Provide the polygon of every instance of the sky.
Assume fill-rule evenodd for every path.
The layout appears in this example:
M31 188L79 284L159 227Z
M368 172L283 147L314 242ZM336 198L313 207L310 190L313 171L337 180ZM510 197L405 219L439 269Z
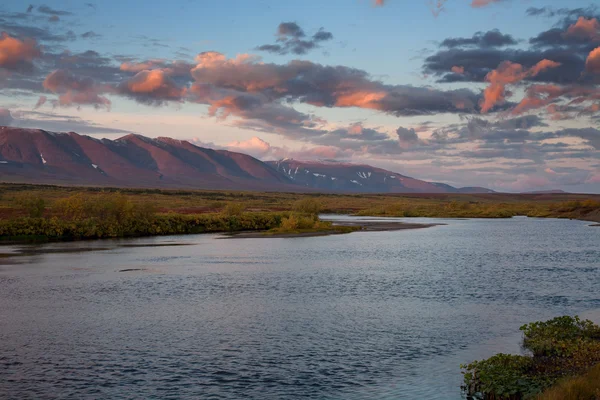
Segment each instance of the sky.
M373 165L412 177L459 186L482 186L501 191L514 192L559 189L571 192L600 193L600 8L591 0L218 0L181 0L168 2L154 0L52 1L29 4L19 0L3 0L0 9L0 125L67 131L113 139L132 133L153 137L165 136L185 140L201 146L239 151L264 159L335 160Z

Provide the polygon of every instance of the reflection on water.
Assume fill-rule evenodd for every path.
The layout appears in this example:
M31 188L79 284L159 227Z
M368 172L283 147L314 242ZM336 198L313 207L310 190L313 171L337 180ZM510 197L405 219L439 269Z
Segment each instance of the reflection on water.
M446 226L395 232L365 232L316 238L221 240L212 235L3 247L0 252L19 256L0 258L0 398L152 398L277 399L282 398L369 399L460 399L460 363L499 352L519 352L519 325L561 314L591 312L600 309L600 230L580 221L516 218L509 220L443 220Z

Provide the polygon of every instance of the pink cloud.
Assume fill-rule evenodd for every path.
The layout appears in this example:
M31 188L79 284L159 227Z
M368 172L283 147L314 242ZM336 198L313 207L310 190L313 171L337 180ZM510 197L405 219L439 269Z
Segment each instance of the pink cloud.
M433 111L449 112L466 109L474 109L475 94L468 90L446 91L406 85L387 85L379 81L374 80L364 71L341 66L327 66L303 60L294 60L282 65L262 62L258 58L245 54L229 60L222 53L206 52L196 57L197 65L190 73L196 82L194 86L224 90L241 94L262 94L272 102L279 100L297 101L320 107L354 107L377 110L398 115L409 113L413 115L419 113L429 114Z
M502 1L503 0L472 0L471 5L471 7L476 8L484 7L489 5L495 3Z
M42 95L43 96L40 96L34 107L34 109L37 109L41 107L46 103L47 99L47 97Z
M588 19L584 17L579 17L576 23L570 25L565 33L565 37L573 37L587 39L591 39L595 40L600 39L600 24L596 18Z
M9 36L5 31L0 36L0 67L11 69L16 69L24 62L31 62L33 59L41 56L41 50L37 47L35 39L28 39L20 40Z
M598 47L590 52L589 56L587 57L586 64L586 70L593 73L600 73L600 47Z
M460 75L464 74L465 70L463 66L453 66L451 69L451 71L457 74L461 74Z
M154 69L152 70L143 70L139 72L134 76L128 80L120 84L118 88L119 93L126 95L142 103L158 105L166 101L181 101L186 93L186 88L181 88L170 78L166 72L161 69Z
M595 173L591 173L589 177L586 179L585 183L589 183L593 184L600 183L600 172L593 172Z
M45 79L43 83L43 87L51 92L59 94L58 100L53 104L63 106L78 105L91 105L97 108L103 108L110 109L111 103L109 99L101 95L101 94L109 89L96 84L93 79L79 77L72 74L66 70L61 69L51 72Z
M269 153L271 149L271 145L267 142L256 136L244 141L235 141L228 144L225 147L229 149L229 150L243 152L259 158L264 156Z
M519 82L526 78L535 76L546 69L558 67L560 64L550 60L544 59L529 69L525 69L522 65L508 61L501 63L498 68L487 74L485 79L491 84L483 91L484 98L481 104L481 112L486 113L497 104L503 102L507 96L506 87L509 84L514 84Z
M120 65L120 70L127 72L138 73L147 70L152 70L159 69L169 76L190 76L190 70L195 66L184 61L168 61L160 59L154 59L140 62L125 62Z

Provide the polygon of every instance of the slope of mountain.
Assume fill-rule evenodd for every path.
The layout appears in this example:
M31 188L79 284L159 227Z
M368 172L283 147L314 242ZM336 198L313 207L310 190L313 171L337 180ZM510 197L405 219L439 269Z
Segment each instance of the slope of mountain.
M460 193L471 194L492 193L496 193L495 191L482 187L478 187L476 186L472 187L468 187L456 188L444 183L434 182L436 183L431 183L434 185L445 190L446 193Z
M267 161L269 165L286 175L295 182L300 185L325 191L362 192L377 193L492 193L493 191L483 188L455 188L447 184L433 183L420 180L382 169L366 165L343 163L332 161L323 161L317 162L286 159L277 161Z
M72 184L108 186L155 187L257 190L293 190L297 187L291 180L255 158L244 154L200 148L188 142L165 138L152 139L137 135L129 135L116 140L97 139L72 133L54 133L41 130L0 127L0 179L4 181L28 183Z
M9 182L103 186L279 191L307 191L374 193L489 193L493 191L483 188L457 188L441 183L431 183L367 165L343 163L332 161L310 162L288 159L277 161L264 162L245 154L199 147L185 141L164 137L154 139L132 134L115 140L97 139L72 132L66 133L57 133L36 129L0 127L0 181Z

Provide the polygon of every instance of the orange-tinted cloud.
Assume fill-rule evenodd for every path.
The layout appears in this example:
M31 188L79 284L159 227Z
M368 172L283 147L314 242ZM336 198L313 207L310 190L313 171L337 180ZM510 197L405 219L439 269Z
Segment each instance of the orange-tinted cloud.
M482 7L495 3L502 1L503 0L472 0L471 5L471 7L477 8Z
M127 72L138 73L147 70L161 69L166 75L173 76L189 76L191 68L195 66L183 61L169 61L161 59L154 59L140 62L125 62L121 64L119 70Z
M149 70L157 66L158 62L153 60L148 61L135 63L131 62L125 62L121 64L120 69L120 70L128 72L132 72L136 73L140 72L144 70Z
M221 53L209 52L200 54L196 59L198 65L190 72L196 81L193 92L210 88L248 94L260 94L270 101L280 100L297 101L320 107L356 107L377 110L398 115L409 115L428 114L434 112L453 112L474 109L476 105L476 94L467 89L445 91L429 88L404 85L387 85L372 79L365 71L341 66L326 66L308 61L293 60L285 64L262 63L258 58L243 54L233 59L226 59Z
M600 23L596 18L592 18L588 19L584 17L579 17L575 24L570 25L565 33L565 37L572 37L586 39L590 39L595 40L600 39Z
M255 136L245 141L235 141L230 143L225 146L229 149L235 151L240 151L251 155L257 157L261 157L267 154L271 149L270 144L260 138Z
M380 101L387 96L385 92L354 91L353 91L346 94L342 93L338 95L335 104L336 107L354 107L370 109L380 109L381 105Z
M464 74L465 70L464 67L460 66L453 66L451 69L451 71L457 74L461 74L460 75Z
M0 67L10 69L17 69L24 63L30 63L33 59L41 56L41 50L37 47L35 39L28 39L20 40L9 36L5 31L0 36Z
M588 72L595 73L600 73L600 47L598 47L590 52L589 56L587 57L586 64L586 69Z
M142 103L154 105L162 104L165 101L181 101L187 90L180 87L170 78L166 72L161 69L155 69L153 70L143 70L137 73L135 76L119 85L118 92L128 96Z
M383 6L385 4L385 0L374 0L374 5L377 6Z
M526 78L535 76L546 69L558 67L561 64L548 60L544 59L529 69L525 69L521 64L513 63L509 61L504 62L496 69L487 74L486 79L491 84L483 91L484 98L481 104L481 112L486 113L497 104L504 102L506 95L506 86L509 84L514 84L521 81Z

